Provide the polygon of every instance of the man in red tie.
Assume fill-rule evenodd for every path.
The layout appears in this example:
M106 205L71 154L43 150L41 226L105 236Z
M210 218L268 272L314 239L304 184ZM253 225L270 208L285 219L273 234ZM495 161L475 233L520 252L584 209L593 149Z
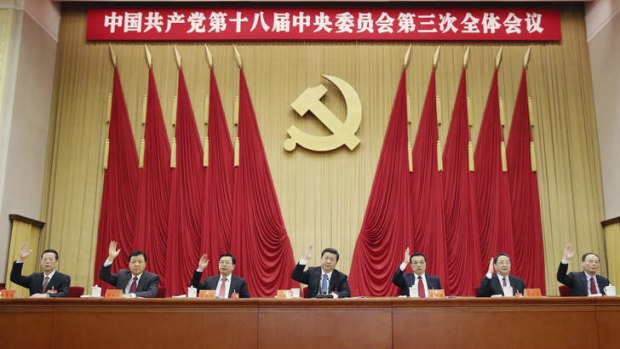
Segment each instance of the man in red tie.
M125 269L121 269L115 274L111 273L111 269L114 259L120 254L120 249L116 249L117 244L116 241L111 241L109 247L109 256L100 270L99 277L103 280L119 289L123 290L122 298L152 298L156 297L159 283L159 276L153 273L146 272L147 255L141 251L133 251L129 256L129 270Z
M572 272L567 274L569 261L575 254L574 246L570 243L565 246L563 258L558 268L557 275L557 280L571 289L571 296L588 296L601 294L605 294L604 288L610 284L609 280L603 276L597 275L599 268L599 256L592 252L585 253L582 257L582 272Z
M28 258L32 253L32 249L25 243L21 245L20 256L17 261L14 262L10 277L10 281L24 287L29 288L31 298L64 297L68 297L70 282L70 276L59 272L56 270L58 263L58 251L51 249L44 250L41 256L41 267L44 272L35 272L28 276L23 276L22 271L24 260Z
M404 260L394 273L392 282L400 288L400 294L403 295L410 296L410 288L412 287L418 292L416 292L419 298L427 298L429 294L428 290L438 289L442 289L440 278L434 275L426 274L426 259L424 254L417 252L410 256L410 248L407 247L404 254ZM410 263L414 274L404 273L404 272L408 263Z
M501 253L490 259L488 273L482 278L478 292L478 297L505 296L512 296L520 294L523 294L524 290L526 287L524 281L516 276L510 275L511 265L510 257L506 253Z
M209 260L207 254L202 255L198 263L198 267L195 271L191 281L191 285L199 290L216 290L216 298L251 298L249 293L246 281L242 278L233 275L232 273L236 265L236 259L232 254L226 253L220 255L218 268L220 275L208 277L201 283L200 281L205 268L207 267Z

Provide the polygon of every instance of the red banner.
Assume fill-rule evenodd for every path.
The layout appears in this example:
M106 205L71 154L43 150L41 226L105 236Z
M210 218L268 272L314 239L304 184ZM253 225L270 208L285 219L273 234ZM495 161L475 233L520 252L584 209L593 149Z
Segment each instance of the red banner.
M234 8L182 9L125 9L121 8L89 9L87 16L87 40L124 41L164 41L263 40L300 40L437 41L548 41L561 40L560 14L558 9L514 8L495 8L491 9L469 8L414 8L402 6L398 7L346 8L305 8L301 7L281 8L262 8L258 7Z

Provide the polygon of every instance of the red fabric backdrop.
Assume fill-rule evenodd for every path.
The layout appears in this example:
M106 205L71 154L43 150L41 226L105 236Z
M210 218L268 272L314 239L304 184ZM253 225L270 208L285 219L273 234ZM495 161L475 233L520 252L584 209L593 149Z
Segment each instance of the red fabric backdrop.
M290 289L294 284L290 274L295 264L291 246L284 224L263 146L243 70L240 70L239 119L238 130L240 163L235 172L233 195L233 218L231 244L231 250L238 259L235 272L246 278L252 296L273 297L278 289Z
M395 296L398 290L390 281L395 268L402 262L406 246L411 246L411 239L406 239L412 230L411 204L409 196L410 174L408 170L408 151L406 79L406 70L403 70L398 87L385 137L363 223L355 246L350 275L350 285L353 296Z
M201 252L207 253L210 259L205 275L216 275L218 271L218 258L220 254L230 251L230 244L232 225L232 214L233 166L233 150L216 79L212 68L210 74L208 138L209 150L208 166L205 172L205 181L203 221Z
M167 295L174 295L185 294L193 273L197 265L200 254L204 184L204 172L202 164L203 157L201 144L184 77L183 71L179 69L178 97L175 134L176 138L176 167L172 171L168 234L167 246L168 250L166 271L167 277Z
M133 250L142 250L147 254L149 271L160 274L160 285L164 286L166 282L166 266L169 204L170 204L170 180L171 176L170 161L170 146L156 85L153 70L149 68L149 77L145 128L144 137L145 142L143 166L140 170L139 177L138 202L136 232L133 245Z
M490 258L499 253L507 253L512 257L513 251L513 241L512 220L508 174L502 171L501 158L501 143L503 139L500 116L498 89L498 70L495 69L476 146L475 159L475 175L477 187L476 193L481 244L481 266L485 271L488 266Z
M433 69L431 75L418 129L413 151L413 170L411 191L412 195L413 221L413 251L425 254L427 263L427 273L439 276L442 282L442 286L446 287L448 283L447 275L445 235L443 208L443 173L438 170L438 134L437 121L435 68Z
M537 177L531 166L530 145L533 141L531 133L527 86L526 71L524 68L513 115L507 153L513 220L516 274L524 279L528 287L541 288L545 294L545 278L543 240Z
M109 152L107 166L105 172L97 244L94 272L94 283L105 288L113 287L99 280L99 270L107 258L109 242L113 240L118 242L118 246L121 250L112 267L113 271L127 267L128 257L131 251L134 235L138 181L138 156L121 84L118 68L114 68L112 103L109 128Z
M480 261L480 240L478 234L478 225L474 181L474 173L469 171L468 152L468 144L470 140L470 134L468 124L466 77L466 70L463 69L458 87L457 93L443 156L444 182L444 213L445 221L448 275L448 287L445 292L450 295L474 296L483 272L478 261Z

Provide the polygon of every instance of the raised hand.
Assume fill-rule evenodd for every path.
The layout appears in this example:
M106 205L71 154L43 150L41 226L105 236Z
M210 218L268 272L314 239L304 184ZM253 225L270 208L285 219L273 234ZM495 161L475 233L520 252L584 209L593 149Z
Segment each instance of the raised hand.
M411 257L410 253L410 249L411 248L407 247L404 253L404 259L403 263L409 263L410 261L410 257Z
M490 260L488 270L488 274L493 274L494 270L493 256Z
M199 272L203 272L208 265L209 261L208 256L207 254L203 254L200 259L198 263L198 266L197 271Z
M313 256L313 245L309 245L305 250L303 259L304 258L307 261L311 260Z
M116 241L111 241L109 245L109 253L108 260L113 261L119 254L121 250L119 248L118 250L116 249L117 243Z
M563 259L568 260L572 258L575 254L574 246L570 243L567 243L565 246Z
M18 261L22 262L30 256L32 252L32 250L27 243L23 243L21 246L20 253L20 257L19 255Z

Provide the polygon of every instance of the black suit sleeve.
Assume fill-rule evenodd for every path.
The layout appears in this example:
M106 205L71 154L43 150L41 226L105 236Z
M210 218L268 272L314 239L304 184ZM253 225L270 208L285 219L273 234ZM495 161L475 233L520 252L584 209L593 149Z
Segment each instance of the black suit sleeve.
M11 282L16 283L16 284L26 288L30 288L31 280L30 276L23 276L22 273L23 263L17 263L17 261L13 262L13 267L11 271L10 278Z
M147 298L155 298L157 294L158 287L159 281L159 276L155 274L150 274L149 272L148 279L145 279L146 274L142 275L140 282L146 282L146 290L144 291L135 292L136 297Z
M192 281L191 279L190 285L198 290L202 289L206 289L206 281L201 285L200 281L202 277L203 272L198 272L200 271L195 270L193 274Z
M399 268L398 266L393 276L392 281L395 285L402 289L406 289L408 288L406 284L406 282L404 278L404 271Z
M560 263L560 264L557 271L557 281L571 288L573 288L575 280L574 279L572 275L567 273L568 271L568 264L566 264Z
M59 283L55 286L58 292L54 293L48 293L49 297L68 297L69 295L69 289L71 281L70 276L65 274L61 274L57 272L58 273L53 276L59 278Z
M116 274L112 274L111 271L112 264L111 264L107 266L102 266L100 270L99 278L104 281L118 288L117 284L118 280L118 276Z
M341 274L341 279L336 290L333 290L338 294L338 298L347 298L351 297L350 289L347 278L348 279L347 275Z
M241 280L240 284L240 288L239 290L235 290L239 293L239 297L242 298L251 298L247 285L246 281L242 279Z
M304 270L306 266L307 265L302 265L298 263L295 267L291 275L292 279L301 283L308 284L309 282L309 272Z
M435 278L436 286L435 284L436 288L437 289L443 289L441 283L440 278L438 277Z
M478 291L478 296L481 297L490 297L493 293L493 288L492 290L491 284L492 278L490 279L485 276L481 279L480 285Z

